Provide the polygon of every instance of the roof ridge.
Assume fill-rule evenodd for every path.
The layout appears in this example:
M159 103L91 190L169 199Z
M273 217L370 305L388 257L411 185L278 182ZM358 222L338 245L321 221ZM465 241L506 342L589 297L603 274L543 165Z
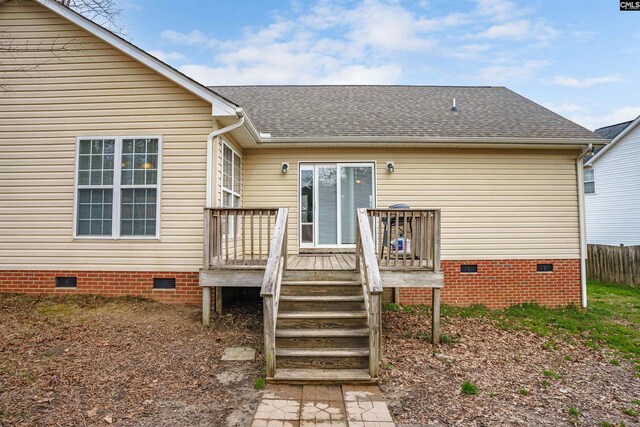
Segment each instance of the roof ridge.
M614 124L605 126L595 129L595 131L609 128L625 124L631 124L636 119L632 119L632 120L621 122Z

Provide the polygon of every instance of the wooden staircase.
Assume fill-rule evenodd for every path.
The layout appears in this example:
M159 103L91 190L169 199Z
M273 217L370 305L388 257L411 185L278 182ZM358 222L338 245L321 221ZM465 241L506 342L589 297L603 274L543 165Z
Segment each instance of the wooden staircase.
M274 377L267 379L273 382L298 383L339 383L348 382L364 383L375 382L377 378L371 378L369 370L369 349L370 331L360 275L354 271L315 271L287 271L284 275L281 287L275 334L276 373Z

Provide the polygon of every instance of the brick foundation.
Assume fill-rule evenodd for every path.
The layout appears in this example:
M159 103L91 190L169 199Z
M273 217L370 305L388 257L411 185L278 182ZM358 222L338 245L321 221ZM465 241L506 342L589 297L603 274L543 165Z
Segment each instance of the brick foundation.
M579 259L557 260L485 260L441 261L445 277L445 286L442 291L442 303L454 305L482 304L492 308L501 308L516 304L534 301L543 305L555 307L581 303L580 272L580 263ZM0 292L22 293L47 295L94 294L108 296L136 296L169 303L201 304L201 289L199 285L197 272L162 272L62 271L0 271ZM400 303L405 305L418 304L431 304L431 289L402 288L400 292ZM176 278L176 290L153 290L153 277ZM77 288L55 288L55 276L77 276ZM478 264L478 273L460 273L460 264ZM553 263L553 272L536 272L537 263Z
M466 306L476 304L482 304L492 308L501 308L520 303L533 302L552 307L581 304L580 265L579 259L560 259L549 260L540 259L536 260L475 260L453 261L447 260L441 262L445 278L445 285L441 293L442 304ZM400 292L400 304L431 304L431 289L402 288ZM477 273L461 273L461 264L477 264ZM537 272L538 263L553 263L553 272Z
M199 284L198 272L149 272L127 271L56 271L2 270L0 274L0 292L48 295L61 295L92 294L112 297L117 296L130 296L141 297L168 303L179 303L201 305L202 301L202 293ZM153 289L153 278L176 278L176 289ZM77 288L56 288L56 276L68 277L73 276L77 277Z

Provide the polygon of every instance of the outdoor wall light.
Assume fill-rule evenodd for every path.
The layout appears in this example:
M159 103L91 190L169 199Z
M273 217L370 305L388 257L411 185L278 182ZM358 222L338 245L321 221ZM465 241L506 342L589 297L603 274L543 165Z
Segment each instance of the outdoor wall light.
M386 161L386 168L389 174L390 173L394 173L395 171L395 167L393 162L392 161L388 161L387 163Z
M282 174L286 174L288 172L289 168L289 163L287 162L282 162L281 165L281 172Z

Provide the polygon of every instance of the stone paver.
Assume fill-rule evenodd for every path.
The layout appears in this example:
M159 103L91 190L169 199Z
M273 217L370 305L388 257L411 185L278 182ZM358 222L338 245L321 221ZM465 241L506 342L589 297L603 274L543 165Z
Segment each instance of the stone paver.
M240 361L255 360L255 349L246 347L229 347L225 349L221 360L226 361Z
M311 385L298 386L294 385L269 385L264 393L253 420L251 427L396 427L394 423L378 386L363 386L353 385L333 386Z

